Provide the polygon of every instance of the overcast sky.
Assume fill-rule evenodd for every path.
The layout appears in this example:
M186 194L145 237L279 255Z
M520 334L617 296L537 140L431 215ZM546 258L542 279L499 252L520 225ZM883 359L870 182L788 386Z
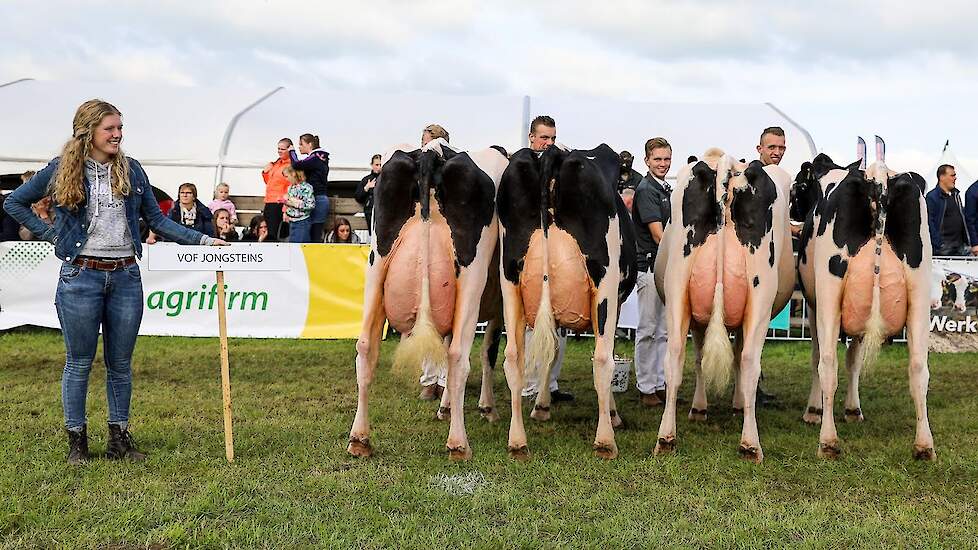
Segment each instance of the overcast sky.
M130 81L196 86L231 85L266 88L272 85L340 90L411 91L464 94L575 95L643 101L712 102L772 102L812 133L817 146L843 165L854 159L856 135L885 137L890 167L931 173L947 138L967 174L978 177L978 136L975 131L978 95L978 3L972 1L904 2L898 1L822 2L746 1L578 1L541 2L503 1L281 2L274 0L116 2L50 0L28 1L0 2L0 83L26 77L49 80Z

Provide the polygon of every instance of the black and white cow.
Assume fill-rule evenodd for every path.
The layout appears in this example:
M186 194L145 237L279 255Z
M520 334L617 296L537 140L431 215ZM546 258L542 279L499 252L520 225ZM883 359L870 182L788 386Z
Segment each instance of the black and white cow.
M634 233L626 208L615 190L619 169L619 156L605 144L591 150L567 151L553 146L540 153L524 148L513 155L501 179L497 200L502 250L500 273L507 339L504 368L512 400L512 415L507 450L516 460L529 457L521 403L525 376L524 367L538 365L545 372L535 373L536 379L546 380L556 352L556 326L579 330L592 330L596 338L593 362L594 383L598 398L598 427L593 449L598 456L609 459L618 456L613 427L620 424L610 388L613 371L613 346L619 306L633 289L637 275ZM546 384L541 384L533 412L541 419L549 416L550 394ZM532 342L525 348L524 337L526 325L534 327Z
M927 416L926 398L929 376L927 361L932 280L931 251L923 179L916 173L894 173L886 168L879 149L877 162L865 170L863 158L843 169L822 153L802 167L792 191L795 214L806 213L807 217L800 239L798 270L812 321L812 387L803 420L821 424L817 456L835 459L841 452L833 412L838 366L836 347L840 330L853 338L845 355L850 381L845 402L846 422L864 421L858 390L860 372L872 363L883 340L907 328L910 388L916 411L916 433L912 456L929 461L937 458Z
M688 419L701 422L707 418L707 388L723 389L733 369L735 381L733 407L745 412L739 451L742 458L758 463L764 460L755 418L755 396L761 369L761 355L770 319L788 303L795 281L788 213L789 174L777 166L738 162L718 149L709 149L702 160L681 168L672 200L671 221L665 229L653 271L658 292L665 302L668 339L665 369L667 397L654 454L671 453L676 447L676 407L683 370L687 335L691 329L696 353L696 387ZM731 348L728 331L735 331L736 354Z
M358 407L349 438L348 452L356 456L372 455L367 407L368 392L377 364L384 320L406 336L400 343L395 353L395 367L418 369L424 359L448 365L448 402L462 403L469 367L469 356L490 263L499 238L495 206L496 189L507 163L505 153L495 147L476 152L456 153L439 138L418 149L402 146L387 154L376 185L373 221L375 238L372 243L365 285L363 326L357 345ZM468 459L472 454L464 427L463 406L451 407L449 437L446 445L452 460ZM451 336L447 349L443 339Z

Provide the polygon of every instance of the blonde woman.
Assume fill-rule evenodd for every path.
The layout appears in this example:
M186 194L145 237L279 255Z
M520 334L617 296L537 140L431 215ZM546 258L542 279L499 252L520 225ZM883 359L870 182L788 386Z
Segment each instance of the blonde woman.
M131 361L143 310L143 296L140 271L135 259L143 253L139 237L139 218L143 217L151 228L168 240L184 244L222 245L227 243L182 226L162 215L145 172L136 160L126 157L121 150L122 122L120 110L108 103L97 99L84 102L74 114L71 136L59 157L12 193L4 205L7 212L40 238L53 243L56 256L63 261L55 297L55 303L67 351L61 384L62 402L69 443L68 464L81 464L89 459L86 408L88 381L101 327L107 380L108 430L107 459L144 460L146 455L138 450L128 429L132 382ZM55 224L48 227L29 207L47 194L52 195Z

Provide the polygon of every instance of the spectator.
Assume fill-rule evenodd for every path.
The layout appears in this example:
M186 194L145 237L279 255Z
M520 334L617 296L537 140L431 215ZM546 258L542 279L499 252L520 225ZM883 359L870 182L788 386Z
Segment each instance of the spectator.
M4 202L8 196L7 194L0 194L0 241L15 241L20 240L20 236L19 231L21 226L13 217L7 214L3 207ZM35 171L26 171L21 176L22 183L25 183L33 177L36 173Z
M368 229L368 233L372 234L372 213L374 197L374 188L381 169L381 154L375 154L371 159L371 172L360 181L355 191L355 199L363 208Z
M444 129L441 125L435 124L430 124L423 129L421 140L422 147L434 139L443 138L446 142L450 142L448 131Z
M214 237L228 242L240 241L237 231L231 221L230 211L222 208L213 211L215 231Z
M311 185L306 180L303 172L289 167L283 172L290 183L285 200L286 210L284 220L290 224L289 242L296 243L310 243L311 225L311 214L316 206L316 202Z
M638 185L642 178L641 174L632 168L634 157L629 151L621 151L620 156L621 164L618 185L618 192L621 193L624 189L629 188L633 189Z
M956 172L954 166L943 164L937 168L938 184L925 196L928 212L930 235L934 256L966 256L971 254L968 232L966 228L964 211L961 202L959 191L956 187Z
M360 244L360 239L353 231L349 221L346 218L340 217L336 219L333 229L332 229L327 238L327 242L331 243Z
M198 199L196 186L192 183L182 183L178 190L178 202L171 210L168 217L177 223L206 235L214 235L213 215L209 209ZM146 240L146 244L153 244L162 239L151 230Z
M667 345L667 324L665 316L665 306L656 289L653 276L653 269L664 227L669 223L671 212L671 188L665 179L671 166L672 147L663 137L648 139L645 146L645 162L650 170L635 190L632 216L636 232L636 245L638 256L638 275L636 288L638 297L639 320L636 331L635 356L636 385L640 395L640 402L647 407L664 406L666 393L665 364Z
M230 218L231 225L236 225L238 220L234 203L229 199L230 189L228 184L221 182L215 189L215 197L208 206L213 215L219 209L224 209L228 211Z
M291 164L290 153L293 143L291 139L286 137L279 140L277 148L278 158L273 162L268 163L262 171L262 176L266 186L263 213L263 217L268 223L269 232L277 238L279 238L283 219L283 204L289 183L282 171Z
M276 239L270 232L267 220L260 213L252 218L248 229L245 230L241 240L243 242L256 242L260 243L267 242L275 242Z
M36 234L54 245L55 256L62 262L54 299L65 347L60 393L69 445L68 464L81 465L90 459L87 434L86 399L100 332L102 333L108 407L108 438L105 455L109 459L141 461L147 456L138 450L129 430L131 393L133 388L131 363L144 307L140 269L136 259L143 250L138 238L138 217L143 216L154 230L181 244L220 245L224 242L175 223L163 216L151 191L151 185L140 164L123 153L121 112L102 100L89 100L78 107L73 118L72 133L59 156L33 178L14 191L4 205L9 213ZM36 217L28 207L51 193L58 223L51 228Z
M972 254L978 257L978 181L976 181L966 190L965 197L965 206L964 211L965 217L965 221L970 241Z
M53 227L54 223L54 213L51 208L51 198L49 194L42 198L31 205L31 209L35 216L36 216L49 227ZM39 240L39 238L35 235L26 227L21 225L18 233L20 240L25 241Z
M329 200L327 194L327 183L329 168L329 154L320 147L320 141L318 136L307 133L299 137L299 151L307 156L303 159L299 160L293 148L289 149L292 169L303 171L307 182L311 185L315 199L315 207L310 217L310 240L305 242L323 243L324 228L329 212Z

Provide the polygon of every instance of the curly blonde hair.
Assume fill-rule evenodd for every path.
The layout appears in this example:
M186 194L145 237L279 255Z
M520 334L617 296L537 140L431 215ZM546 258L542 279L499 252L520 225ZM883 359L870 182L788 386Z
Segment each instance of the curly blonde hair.
M92 150L92 143L95 130L106 116L115 115L122 116L121 112L114 106L102 100L92 99L79 106L74 116L72 125L73 129L72 138L65 144L60 157L60 162L52 184L52 196L57 204L73 210L85 201L85 162ZM127 196L131 190L129 164L125 156L121 151L112 158L112 193L117 196Z

